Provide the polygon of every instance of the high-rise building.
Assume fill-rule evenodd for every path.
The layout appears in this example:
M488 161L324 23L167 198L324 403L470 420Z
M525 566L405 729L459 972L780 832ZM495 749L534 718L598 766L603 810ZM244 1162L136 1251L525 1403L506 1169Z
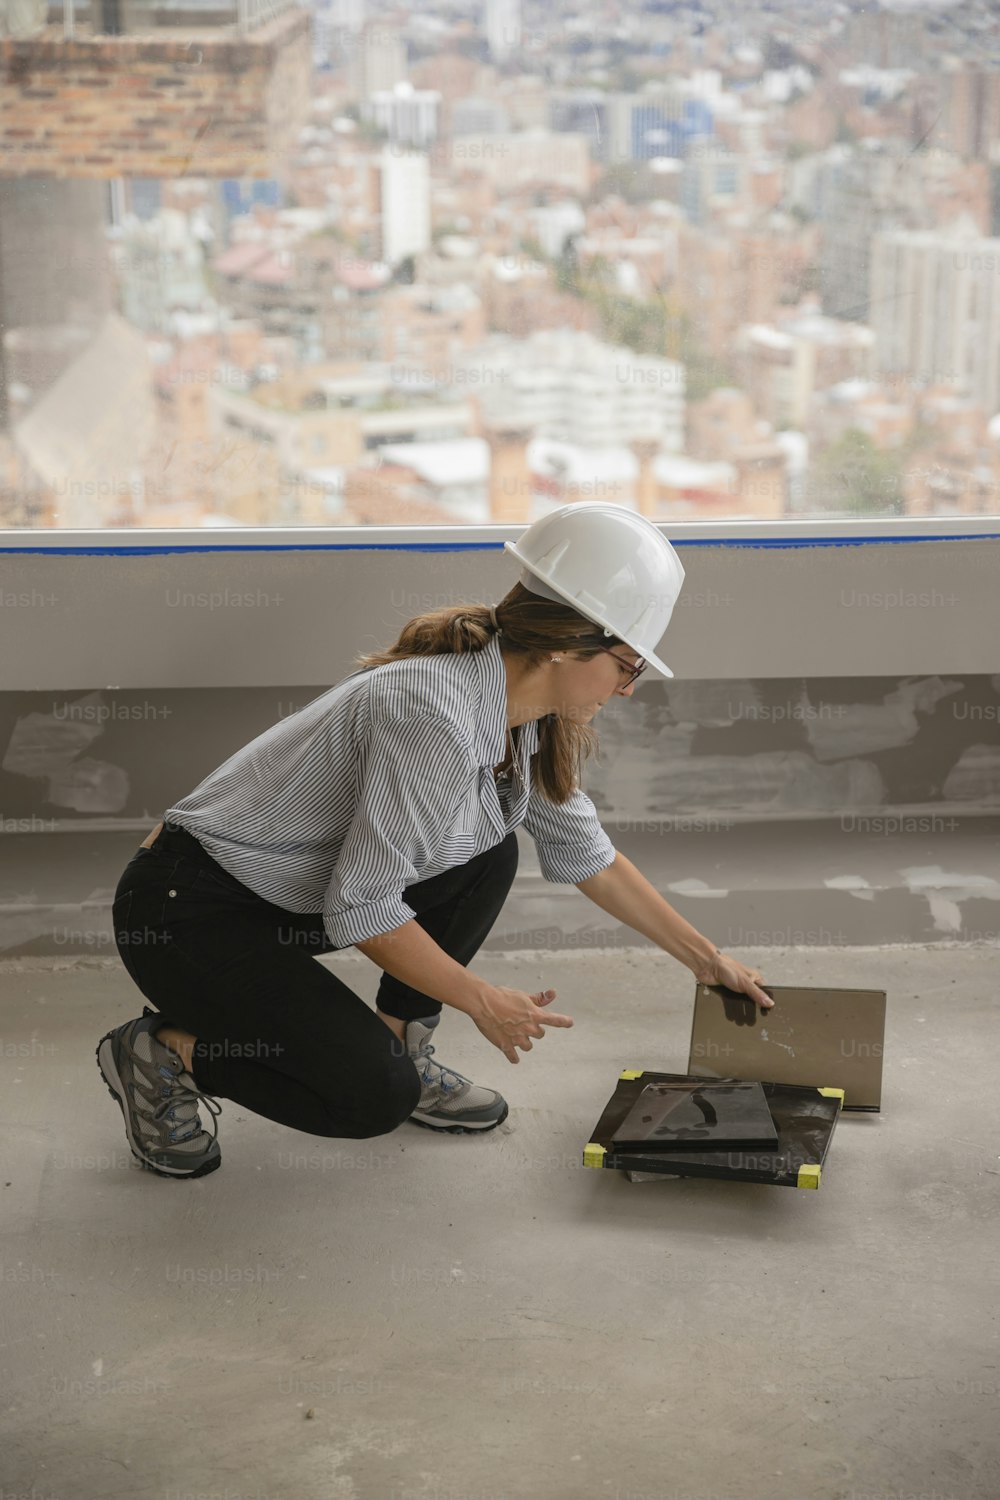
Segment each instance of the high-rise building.
M591 89L575 89L551 94L549 105L549 122L552 130L582 135L587 139L594 159L608 164L673 156L684 156L693 140L711 133L711 114L701 100L686 99L673 84L662 84L653 91L641 93L607 92Z
M722 208L745 206L749 191L748 162L744 156L715 147L707 147L692 154L685 160L681 175L681 203L690 222L696 225L709 224L714 211Z
M926 28L915 21L913 9L907 5L892 10L885 5L860 10L846 18L840 40L844 55L852 58L864 58L877 68L884 70L908 69L918 73L926 71L936 45L933 35Z
M114 254L118 265L122 313L132 326L145 332L171 333L175 312L195 312L207 308L211 301L205 278L205 256L189 217L175 209L164 209L154 218L144 222L130 216L119 232Z
M394 267L407 256L419 254L429 248L431 239L429 163L427 156L421 153L384 149L379 158L381 233L381 260Z
M399 29L381 21L369 22L350 41L350 87L354 96L364 104L376 93L394 89L397 84L406 81L408 74L407 56L405 42Z
M1000 411L1000 238L981 237L971 219L963 218L952 231L884 231L873 237L869 320L875 334L876 371L884 377L903 376L923 387L948 386L974 399L990 415Z
M332 65L339 65L343 58L356 48L358 37L365 23L366 0L315 0L313 11L313 54L316 68L327 69Z
M990 229L989 174L987 162L966 162L953 151L931 146L916 152L900 142L886 142L856 150L839 143L825 152L813 176L797 178L794 197L816 216L821 229L821 284L824 312L834 317L868 320L872 237L879 231L945 229L964 214L972 214L982 234Z
M412 84L404 80L389 90L380 90L371 94L365 106L365 115L378 127L386 132L393 144L422 148L431 144L437 138L441 94L435 90L416 90Z
M560 329L537 331L525 340L496 334L465 356L463 362L475 371L486 425L497 428L528 428L538 436L590 447L612 447L638 440L655 440L663 450L678 452L684 447L685 367L675 361L637 355L631 349L611 346L590 334Z
M814 393L847 379L867 377L871 366L874 339L871 330L854 322L833 320L820 314L808 304L777 324L746 324L739 328L732 357L743 389L751 395L756 409L775 429L804 429L808 423Z
M989 232L991 236L1000 235L1000 143L993 148L989 164Z
M366 0L328 0L327 9L333 24L348 31L355 32L361 29L365 23Z
M832 317L867 321L869 310L870 257L873 236L879 230L900 222L896 216L897 202L883 190L890 185L877 181L873 157L854 154L837 147L820 170L816 186L822 226L821 259L821 285L823 312Z
M521 0L486 0L484 21L487 42L491 58L498 62L503 62L520 48L522 36Z
M964 66L946 71L941 77L940 83L943 93L943 119L938 133L943 143L962 158L986 159L990 149L1000 138L1000 73L981 67Z

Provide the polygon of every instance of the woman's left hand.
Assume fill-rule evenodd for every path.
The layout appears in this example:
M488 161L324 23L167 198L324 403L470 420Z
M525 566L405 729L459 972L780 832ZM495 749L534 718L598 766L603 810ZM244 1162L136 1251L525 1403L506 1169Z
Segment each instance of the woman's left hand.
M725 954L717 953L704 969L695 974L698 982L708 985L720 985L747 995L764 1010L770 1009L775 1002L760 987L763 977L760 971L748 967Z

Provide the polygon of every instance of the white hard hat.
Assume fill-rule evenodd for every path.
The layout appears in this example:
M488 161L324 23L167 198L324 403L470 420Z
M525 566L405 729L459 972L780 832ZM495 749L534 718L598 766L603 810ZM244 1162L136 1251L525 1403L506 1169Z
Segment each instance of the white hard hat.
M583 501L564 505L528 527L517 544L507 541L503 547L522 563L520 582L531 592L568 605L637 652L653 670L670 679L674 673L653 651L667 627L686 573L675 550L650 521L628 508L610 503Z

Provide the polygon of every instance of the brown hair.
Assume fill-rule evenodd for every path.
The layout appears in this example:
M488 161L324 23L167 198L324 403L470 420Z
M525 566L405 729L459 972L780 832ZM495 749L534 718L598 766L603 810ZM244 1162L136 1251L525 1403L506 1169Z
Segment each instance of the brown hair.
M394 646L355 657L356 667L364 669L408 657L482 650L495 633L494 618L501 633L503 654L523 660L529 668L541 665L552 649L570 651L584 658L595 656L600 648L622 643L618 637L610 636L567 604L557 603L533 594L518 581L496 606L471 603L437 609L412 618L403 628ZM552 803L564 803L576 790L584 761L600 749L597 734L591 726L550 713L538 720L538 751L533 757L534 779L541 793Z

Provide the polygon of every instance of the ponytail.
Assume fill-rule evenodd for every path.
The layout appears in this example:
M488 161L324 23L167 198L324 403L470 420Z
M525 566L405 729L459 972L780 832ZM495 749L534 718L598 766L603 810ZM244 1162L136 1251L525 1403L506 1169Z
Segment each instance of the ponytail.
M599 648L616 642L570 606L545 599L517 583L495 607L474 603L436 609L408 620L392 647L355 657L356 668L364 669L411 657L483 650L497 633L501 634L503 653L532 667L541 665L551 651L570 651L581 656L593 656ZM584 761L599 751L599 740L593 726L548 713L538 722L538 750L532 758L535 783L549 802L565 803L578 787Z

